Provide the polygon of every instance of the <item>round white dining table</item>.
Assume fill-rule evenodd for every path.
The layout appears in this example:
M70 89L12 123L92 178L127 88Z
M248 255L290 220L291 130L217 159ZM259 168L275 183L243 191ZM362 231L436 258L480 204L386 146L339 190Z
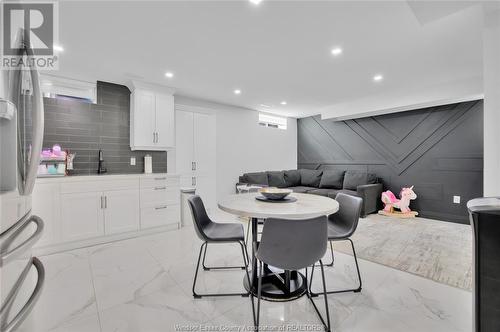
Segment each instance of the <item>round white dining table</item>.
M244 287L255 295L257 294L257 262L255 256L255 252L258 247L258 222L265 223L265 219L271 218L294 219L305 219L328 215L338 212L339 204L333 199L323 196L308 194L292 193L287 197L292 197L293 202L269 202L257 200L255 196L260 196L260 193L246 193L244 194L236 194L228 196L219 202L218 205L221 210L234 215L250 218L252 227L252 258L251 285L248 284L246 276L244 279ZM297 271L284 271L264 264L261 295L263 299L274 301L288 301L304 295L307 289L306 279L302 274Z

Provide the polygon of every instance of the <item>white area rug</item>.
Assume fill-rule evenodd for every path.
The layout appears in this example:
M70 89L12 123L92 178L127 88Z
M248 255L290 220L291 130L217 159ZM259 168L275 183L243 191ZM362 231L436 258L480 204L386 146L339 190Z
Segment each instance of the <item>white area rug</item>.
M441 283L471 291L472 283L472 233L470 225L465 225L422 218L408 219L400 219L373 214L364 219L360 219L358 228L352 239L353 239L358 257L367 260L421 276ZM352 254L349 243L343 241L334 243L334 249L345 253Z

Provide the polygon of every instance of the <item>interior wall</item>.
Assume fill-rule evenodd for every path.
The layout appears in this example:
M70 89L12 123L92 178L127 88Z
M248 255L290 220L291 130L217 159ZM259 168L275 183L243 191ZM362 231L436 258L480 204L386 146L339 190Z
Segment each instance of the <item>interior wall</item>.
M484 59L483 63L484 91L485 96L484 101L484 196L500 196L500 132L499 128L500 120L500 23L500 5L497 3L489 3L488 6L496 6L488 11L485 17L485 25L483 33L483 47Z
M323 120L318 116L298 119L298 167L325 169L361 170L375 173L382 181L385 187L398 195L402 187L414 185L418 198L410 204L421 216L456 222L468 223L466 204L468 200L482 196L483 192L483 101L479 100L378 116L342 121ZM453 196L460 196L460 204L453 203Z
M297 119L288 118L287 130L263 127L258 124L258 112L252 110L179 96L175 96L175 105L182 105L186 108L215 114L216 118L217 137L216 142L216 166L217 200L235 192L235 185L240 175L246 172L269 170L295 169L297 165ZM168 166L169 172L175 169L175 151L168 152Z

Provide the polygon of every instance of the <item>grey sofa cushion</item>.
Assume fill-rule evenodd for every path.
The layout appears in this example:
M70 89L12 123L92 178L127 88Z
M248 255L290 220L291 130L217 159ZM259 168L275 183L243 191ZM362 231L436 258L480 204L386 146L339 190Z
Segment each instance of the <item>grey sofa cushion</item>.
M300 169L301 180L301 184L302 186L313 187L318 188L321 180L321 178L323 171L319 170Z
M287 187L301 186L301 178L300 171L298 170L287 170L285 171L284 172L284 176Z
M320 183L319 188L342 189L343 186L344 176L345 171L333 170L324 170L321 179Z
M356 190L358 185L372 184L377 182L377 177L373 174L364 172L354 171L346 171L344 176L343 189L352 190Z
M331 197L331 196L335 197L335 196L338 191L339 190L332 189L328 189L322 188L324 189L315 189L307 191L308 194L312 194L319 195L327 197Z
M258 172L254 173L247 173L244 175L246 180L246 183L268 185L268 176L266 172Z
M283 171L269 171L267 172L268 180L268 185L272 187L284 188L288 186L285 180L284 173Z
M328 198L329 197L334 199L338 193L342 193L350 195L359 197L359 194L354 190L349 190L344 189L340 190L330 190L332 191L328 194Z
M294 187L289 187L293 192L298 193L307 193L312 190L316 189L318 188L303 186L296 186Z

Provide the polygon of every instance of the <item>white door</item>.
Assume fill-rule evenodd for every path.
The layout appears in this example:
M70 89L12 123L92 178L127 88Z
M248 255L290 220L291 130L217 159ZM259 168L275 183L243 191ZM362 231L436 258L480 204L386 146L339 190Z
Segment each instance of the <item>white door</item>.
M85 239L104 235L103 211L102 204L102 192L87 192L85 193L75 193L61 194L61 209L62 241L71 241Z
M156 126L157 140L156 145L158 148L162 148L169 149L175 146L175 122L174 99L173 95L157 94L156 97Z
M193 183L192 181L194 164L193 151L193 120L194 116L192 112L181 111L177 110L175 118L176 124L176 171L180 176L180 187L193 187Z
M104 192L104 220L105 234L108 235L125 232L138 230L140 224L139 191L135 189L129 190L120 190Z
M155 131L155 95L151 92L140 90L136 90L133 95L134 101L134 114L133 112L134 119L130 123L134 126L133 131L134 136L133 138L134 146L139 147L150 147L154 146L155 139L154 135Z
M59 184L45 183L36 183L32 196L32 214L39 216L44 222L44 229L40 240L36 243L36 247L39 247L52 244L59 242L60 234L59 235L60 227L60 209Z
M198 113L194 113L194 143L193 147L194 151L194 173L196 184L196 192L203 200L207 209L214 211L216 207L216 123L214 115Z

